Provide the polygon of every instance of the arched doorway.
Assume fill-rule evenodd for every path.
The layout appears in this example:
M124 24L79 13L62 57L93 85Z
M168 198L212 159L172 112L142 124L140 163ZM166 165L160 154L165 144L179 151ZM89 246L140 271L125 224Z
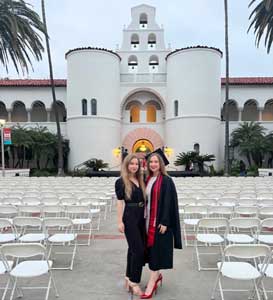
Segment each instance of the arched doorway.
M145 155L154 151L154 147L152 143L149 140L145 139L141 139L137 141L136 141L132 149L132 153L140 153L145 154Z
M159 133L152 129L148 128L137 128L137 129L130 131L124 138L122 144L123 147L128 150L129 153L136 153L140 156L144 156L145 154L153 151L164 146L164 144L163 140L159 134Z

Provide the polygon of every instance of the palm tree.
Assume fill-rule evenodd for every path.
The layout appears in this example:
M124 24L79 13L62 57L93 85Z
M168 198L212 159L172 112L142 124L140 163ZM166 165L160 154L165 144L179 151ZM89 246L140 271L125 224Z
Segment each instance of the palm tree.
M229 99L229 51L228 30L228 0L224 0L225 21L225 50L226 68L225 89L225 173L226 177L228 175L230 170L229 163L229 107L228 103Z
M263 35L265 35L265 45L267 48L267 53L271 52L270 51L273 39L273 0L262 0L253 10L251 13L249 18L251 21L248 31L249 32L251 28L254 28L254 33L256 36L256 46L259 47L260 42ZM251 0L249 7L253 5L253 4L258 1L254 0Z
M38 61L42 59L42 53L44 50L39 32L43 33L44 29L43 23L42 23L38 14L27 4L22 0L0 0L0 61L8 73L8 65L11 60L18 74L20 68L23 73L29 71L29 66L32 66L30 54Z
M55 87L54 83L53 70L50 48L49 39L46 20L45 4L44 0L41 0L42 13L43 19L45 36L48 59L50 78L52 92L53 102L53 109L54 111L57 130L58 144L58 176L63 176L64 172L63 167L63 141L61 133L60 123L58 110L58 106L56 98Z
M244 122L236 129L232 132L231 137L232 137L231 142L232 146L239 149L239 154L246 156L249 166L251 166L253 161L257 166L261 166L261 163L265 153L268 151L268 145L265 141L265 128L256 122Z

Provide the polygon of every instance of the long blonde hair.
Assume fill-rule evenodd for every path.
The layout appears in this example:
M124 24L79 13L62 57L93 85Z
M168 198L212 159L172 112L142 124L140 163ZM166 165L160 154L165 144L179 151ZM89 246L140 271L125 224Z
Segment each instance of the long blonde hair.
M143 178L143 174L141 170L141 166L139 158L134 154L131 154L126 156L123 162L121 170L121 176L123 180L125 188L125 194L128 200L131 199L132 191L132 183L129 178L129 172L128 167L130 163L133 159L137 159L139 167L135 175L140 187L141 187L144 199L145 199L145 186Z
M157 153L155 153L151 154L148 158L147 163L147 170L148 176L152 176L153 174L153 173L150 169L150 162L152 157L156 156L158 158L160 167L160 170L159 170L162 175L164 175L168 176L164 162L161 156Z

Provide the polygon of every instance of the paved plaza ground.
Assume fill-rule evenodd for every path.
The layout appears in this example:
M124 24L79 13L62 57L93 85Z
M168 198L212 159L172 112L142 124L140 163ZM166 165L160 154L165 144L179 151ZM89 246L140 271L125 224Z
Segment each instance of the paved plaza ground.
M107 220L102 222L101 230L97 235L95 240L89 247L85 246L79 246L78 255L76 259L73 271L54 271L55 276L60 295L59 299L70 300L124 300L131 299L130 295L123 289L124 279L125 262L127 247L126 240L117 232L116 223L116 214L114 210ZM197 271L195 257L193 261L193 247L183 248L183 250L175 250L175 269L163 271L163 287L159 289L157 295L152 299L165 300L178 300L183 299L187 300L206 299L210 299L211 292L217 271ZM26 291L23 299L27 299L36 300L43 299L43 291ZM226 299L236 300L247 299L248 294L233 294L227 294ZM144 287L147 281L149 273L147 267L144 268L142 280L142 286ZM55 299L52 289L49 299ZM238 284L231 283L233 287L238 288ZM220 299L218 293L216 299ZM135 296L134 299L140 299ZM206 259L207 263L210 260Z

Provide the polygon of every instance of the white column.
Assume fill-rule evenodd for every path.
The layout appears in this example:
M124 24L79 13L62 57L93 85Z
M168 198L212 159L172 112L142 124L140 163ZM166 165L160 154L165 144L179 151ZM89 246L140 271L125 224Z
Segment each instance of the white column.
M263 108L258 108L259 114L259 121L262 121L262 116Z
M47 122L50 122L50 109L45 110L47 111Z
M29 110L27 110L27 122L31 122L31 111Z
M239 111L238 120L238 121L242 121L242 114L243 108L239 108L238 111Z
M8 118L7 122L11 122L11 110L8 110Z

